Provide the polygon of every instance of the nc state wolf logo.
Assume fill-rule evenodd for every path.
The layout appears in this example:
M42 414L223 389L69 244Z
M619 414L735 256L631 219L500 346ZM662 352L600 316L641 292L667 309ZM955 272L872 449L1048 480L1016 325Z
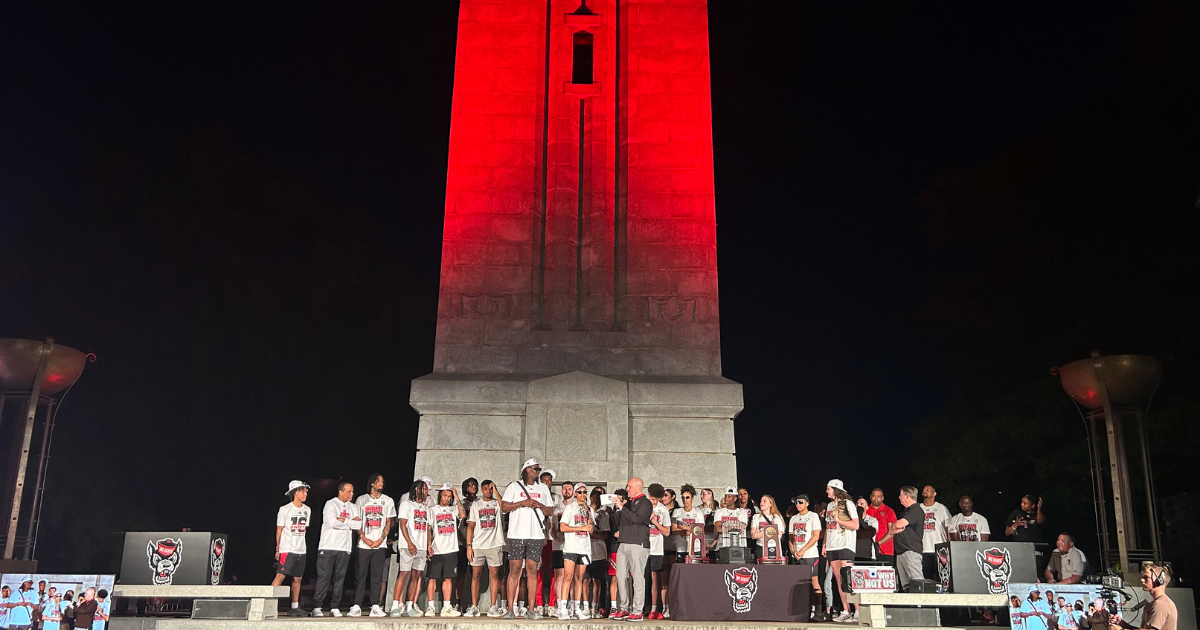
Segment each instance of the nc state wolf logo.
M182 539L165 538L147 543L148 564L153 573L151 582L155 585L171 585L173 576L181 563Z
M724 580L727 586L727 591L733 601L733 609L735 613L745 613L750 610L752 601L756 593L758 574L755 568L742 567L734 571L726 570L724 574Z
M210 553L211 585L219 585L220 576L223 565L225 546L225 540L222 538L214 538L211 544Z
M950 555L948 547L941 547L936 549L937 567L940 580L942 586L943 592L949 592L950 584Z
M976 560L982 575L987 582L989 593L994 594L1006 594L1011 572L1010 556L1007 549L1002 550L996 547L983 551L976 551Z

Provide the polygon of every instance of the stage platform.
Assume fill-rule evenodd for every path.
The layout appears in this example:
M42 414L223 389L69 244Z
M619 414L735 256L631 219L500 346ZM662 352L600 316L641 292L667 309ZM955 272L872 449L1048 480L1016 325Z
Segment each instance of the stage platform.
M368 618L282 618L257 621L199 620L170 618L111 617L110 630L318 630L316 626L321 626L321 630L504 630L539 628L547 630L610 630L617 627L641 628L647 630L719 630L725 628L761 629L766 628L803 628L807 630L829 630L851 628L868 628L865 624L746 622L722 622L646 621L633 623L613 620L576 620L572 621L546 620L539 621L494 619L490 618ZM936 628L924 628L908 627L903 630L956 630L952 625ZM1007 630L1008 626L975 626L958 630L979 630L983 628Z

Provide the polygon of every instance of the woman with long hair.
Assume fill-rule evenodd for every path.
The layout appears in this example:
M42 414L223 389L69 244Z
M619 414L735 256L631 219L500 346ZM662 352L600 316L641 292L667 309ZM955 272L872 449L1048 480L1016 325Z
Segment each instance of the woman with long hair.
M716 511L720 507L715 500L715 496L714 491L710 488L703 488L700 493L699 500L700 507L704 510L706 518L705 529L705 549L709 550L713 549L716 538L715 524L713 518Z
M771 495L764 494L760 499L759 512L751 518L751 537L757 540L758 557L764 557L766 540L765 532L766 528L773 525L779 538L775 540L777 544L786 530L784 519L778 509L775 501ZM786 560L782 549L776 548L778 558L782 561Z
M559 605L558 616L559 620L569 620L573 615L582 621L591 618L586 607L587 599L584 595L584 576L587 567L591 562L592 547L591 542L591 534L594 530L595 515L588 503L588 490L582 482L573 488L573 500L563 508L559 521L560 531L564 534L563 549L564 573L559 583L558 601Z
M859 527L858 513L852 497L845 491L842 481L838 479L831 479L827 485L827 495L831 500L826 509L826 519L825 553L842 605L842 612L832 620L841 623L858 620L858 613L851 613L846 593L842 591L841 567L853 564L856 553L857 539L856 532Z

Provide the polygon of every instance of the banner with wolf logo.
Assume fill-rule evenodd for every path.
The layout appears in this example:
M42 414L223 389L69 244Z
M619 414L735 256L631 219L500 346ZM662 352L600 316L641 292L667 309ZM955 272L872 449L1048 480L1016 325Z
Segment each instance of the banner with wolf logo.
M126 532L119 583L133 585L216 585L221 583L228 549L228 536L222 533L186 532Z
M938 544L935 549L938 577L944 592L975 594L1006 594L1010 583L1036 581L1036 562L1033 544L998 541L978 542L953 541Z

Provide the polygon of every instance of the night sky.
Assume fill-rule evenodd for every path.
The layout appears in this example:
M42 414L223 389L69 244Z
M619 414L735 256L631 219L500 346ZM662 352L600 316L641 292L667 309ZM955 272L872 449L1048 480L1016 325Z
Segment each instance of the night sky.
M117 531L190 528L231 534L230 570L245 581L268 580L273 517L289 479L347 478L361 486L370 472L383 472L395 497L412 478L417 415L407 404L410 379L431 372L458 3L439 1L393 3L60 5L37 3L5 9L0 35L0 337L44 338L99 355L61 408L38 551L45 570L116 570ZM1048 369L1102 350L1166 355L1181 410L1197 400L1196 264L1200 70L1196 7L1162 3L1103 3L1099 6L838 6L713 0L710 23L724 375L744 384L746 409L736 421L740 483L755 493L819 492L829 477L843 477L855 494L902 485L923 483L916 461L930 434L917 429L931 417L968 417L1019 382L1058 387ZM1016 500L1005 498L988 512L995 529ZM1066 523L1091 528L1091 513L1060 514ZM1060 388L1062 422L1079 423ZM952 506L960 487L938 498Z

